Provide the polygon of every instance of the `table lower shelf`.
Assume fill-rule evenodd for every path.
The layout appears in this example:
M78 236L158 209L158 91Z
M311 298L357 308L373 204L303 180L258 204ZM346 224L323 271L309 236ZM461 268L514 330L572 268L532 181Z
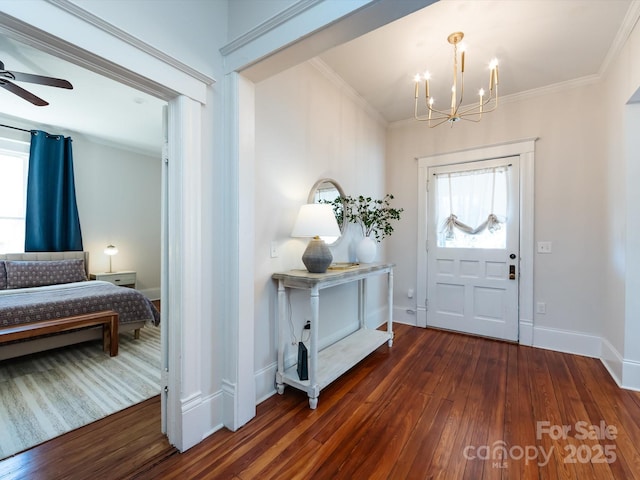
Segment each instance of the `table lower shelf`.
M286 370L282 376L278 375L277 380L281 378L282 383L292 386L308 393L310 398L316 398L320 391L379 347L392 339L392 334L386 331L366 329L360 329L319 352L318 355L316 383L312 386L310 380L299 380L296 364ZM311 362L308 366L311 370ZM278 392L282 393L281 387Z

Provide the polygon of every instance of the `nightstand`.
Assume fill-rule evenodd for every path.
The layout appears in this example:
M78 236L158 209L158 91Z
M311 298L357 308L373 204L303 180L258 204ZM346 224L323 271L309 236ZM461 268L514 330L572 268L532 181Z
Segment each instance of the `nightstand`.
M94 273L90 274L90 280L99 280L108 282L118 286L128 287L131 288L135 288L136 280L136 271L121 271L119 272L114 272Z

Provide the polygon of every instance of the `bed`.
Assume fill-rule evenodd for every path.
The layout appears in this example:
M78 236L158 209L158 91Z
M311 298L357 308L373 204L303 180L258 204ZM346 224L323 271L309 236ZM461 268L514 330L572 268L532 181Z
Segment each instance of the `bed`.
M132 332L135 336L145 324L159 325L160 316L153 303L137 290L118 286L102 281L88 281L88 252L32 252L17 254L0 254L0 327L13 326L31 322L70 317L97 312L112 310L118 313L118 334ZM0 345L0 360L8 359L49 349L101 338L101 328L88 328Z

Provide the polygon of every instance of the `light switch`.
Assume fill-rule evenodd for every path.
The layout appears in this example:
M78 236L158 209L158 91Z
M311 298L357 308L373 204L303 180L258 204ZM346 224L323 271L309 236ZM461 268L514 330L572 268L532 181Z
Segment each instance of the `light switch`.
M552 242L548 241L541 241L537 242L537 253L546 254L548 254L552 252Z
M278 256L278 246L276 241L271 241L270 246L270 254L271 258L277 258Z

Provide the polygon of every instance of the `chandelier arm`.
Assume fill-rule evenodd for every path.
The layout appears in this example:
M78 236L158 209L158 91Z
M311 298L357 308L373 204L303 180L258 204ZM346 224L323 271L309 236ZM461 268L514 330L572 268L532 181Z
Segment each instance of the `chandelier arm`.
M427 114L421 115L418 114L418 102L416 99L414 110L414 118L419 121L436 120L444 119L447 120L450 118L449 114L433 108L427 105L427 110L438 115L434 117L432 116L430 120L427 116Z
M431 112L433 112L443 116L447 118L450 118L450 116L449 112L445 112L434 108L432 107L428 107Z
M475 123L479 123L481 120L482 114L485 112L476 112L478 113L473 113L468 115L479 115L480 117L476 119L468 118L467 119L468 116L463 117L463 116L458 117L462 120L469 121Z
M428 125L429 128L434 128L444 123L449 121L449 118L443 118L445 119L441 119L441 121L432 126L430 122Z

